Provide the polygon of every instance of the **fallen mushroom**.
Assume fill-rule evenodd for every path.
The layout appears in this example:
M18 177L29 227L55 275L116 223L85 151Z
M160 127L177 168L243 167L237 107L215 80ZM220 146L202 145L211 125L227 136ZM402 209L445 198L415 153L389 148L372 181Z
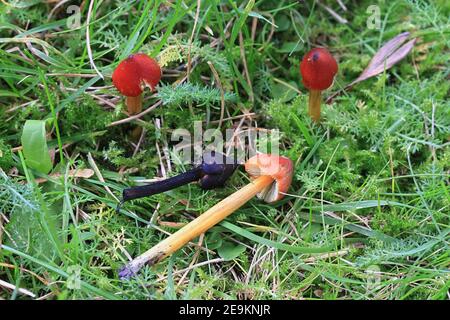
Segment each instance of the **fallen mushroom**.
M112 81L117 90L125 96L127 109L130 115L139 113L142 109L142 93L146 85L153 91L160 80L161 76L161 70L157 62L145 54L141 53L137 53L129 56L119 64L112 74Z
M244 187L234 193L218 203L191 222L141 255L131 261L119 271L119 277L124 278L128 278L134 275L147 263L153 265L176 251L182 247L191 240L202 234L234 212L256 195L261 198L270 203L281 199L290 186L293 172L293 164L291 160L287 158L275 155L263 154L259 154L249 159L245 165L245 170L250 174L252 181Z
M179 175L167 179L142 186L133 187L124 189L122 195L122 200L116 209L119 211L122 204L126 201L153 195L167 191L195 181L198 181L201 188L207 190L223 186L226 181L234 172L237 167L237 163L232 159L218 152L210 151L203 154L201 164Z
M324 48L314 48L305 55L300 65L300 69L304 86L309 90L309 103L308 112L314 122L320 122L320 117L321 91L322 91L328 88L332 85L334 77L338 70L338 66L336 61L332 55Z

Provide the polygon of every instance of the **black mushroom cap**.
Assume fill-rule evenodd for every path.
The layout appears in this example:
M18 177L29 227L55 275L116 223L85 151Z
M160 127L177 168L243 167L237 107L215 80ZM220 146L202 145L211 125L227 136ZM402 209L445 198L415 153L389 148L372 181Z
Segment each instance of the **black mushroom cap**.
M238 165L234 158L228 157L221 153L213 151L203 153L201 166L203 175L201 179L199 180L199 184L202 189L208 190L223 186L228 179L234 172L238 166Z

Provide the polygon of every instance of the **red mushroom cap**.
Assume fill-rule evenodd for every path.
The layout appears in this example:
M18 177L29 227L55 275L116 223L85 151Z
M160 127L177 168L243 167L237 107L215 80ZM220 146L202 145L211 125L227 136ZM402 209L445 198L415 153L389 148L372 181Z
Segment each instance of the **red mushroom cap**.
M156 61L145 54L141 53L137 53L129 56L119 64L112 74L112 80L114 85L124 96L131 97L139 96L142 92L145 85L154 90L161 77L161 69Z
M305 87L311 90L324 90L331 86L335 75L339 69L336 61L332 55L324 48L314 48L305 55L300 65L300 69L302 76L302 81Z
M268 154L257 154L249 159L245 164L245 169L253 179L260 176L271 176L274 180L274 182L259 193L258 193L257 197L263 199L267 202L274 202L279 200L284 197L284 193L286 193L291 185L293 173L293 162L288 158L276 155Z

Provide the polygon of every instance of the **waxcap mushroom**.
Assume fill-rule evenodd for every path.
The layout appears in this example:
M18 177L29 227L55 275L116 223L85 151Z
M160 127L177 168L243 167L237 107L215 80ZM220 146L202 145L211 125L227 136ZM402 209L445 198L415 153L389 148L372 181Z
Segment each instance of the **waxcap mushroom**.
M339 69L335 59L326 48L314 48L305 55L300 65L300 69L302 76L302 81L305 87L311 90L324 90L328 88L332 85L334 77Z
M140 113L142 110L142 93L146 86L150 88L153 92L161 77L161 69L156 61L143 53L137 53L129 56L119 64L112 74L112 81L117 90L126 97L125 102L129 115ZM136 131L136 136L139 136L140 130Z
M135 97L141 95L146 85L153 91L160 80L161 76L161 69L156 61L143 53L137 53L129 56L119 64L112 74L112 80L114 85L124 96L131 97Z
M264 201L269 203L277 201L284 197L284 193L286 193L291 185L293 172L293 162L288 158L272 154L257 154L249 159L245 164L245 170L249 173L252 178L256 178L260 176L269 176L274 179L273 183L266 187L259 193L257 194L258 198L263 199Z
M302 77L302 81L304 85L309 91L308 112L314 122L318 123L320 121L321 111L321 91L322 91L330 87L338 70L338 66L336 61L332 55L324 48L314 48L306 54L300 64L300 70Z
M282 194L287 191L292 180L293 164L290 159L276 155L260 154L249 159L245 165L246 171L250 173L254 178L250 183L235 192L212 207L192 221L168 237L134 259L126 264L119 272L120 278L128 278L136 274L142 266L148 263L153 265L178 250L191 240L197 237L211 228L244 205L249 200L260 193L264 200L271 202L281 199L284 195Z

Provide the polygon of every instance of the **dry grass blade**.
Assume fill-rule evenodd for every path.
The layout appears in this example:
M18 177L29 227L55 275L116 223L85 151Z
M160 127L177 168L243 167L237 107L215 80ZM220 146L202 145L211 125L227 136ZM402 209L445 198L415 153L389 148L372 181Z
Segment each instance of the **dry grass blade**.
M408 38L410 34L409 32L405 32L398 35L383 45L377 52L372 59L369 64L357 79L356 79L347 85L342 89L336 92L327 98L326 103L331 103L335 97L339 95L344 91L349 89L358 83L380 74L387 70L406 57L408 53L412 50L417 39L416 38L412 39L405 44L403 44Z
M340 23L345 24L349 23L348 22L348 20L342 17L332 9L328 6L319 1L316 2L321 6Z
M225 93L218 74L213 65L210 61L207 61L207 63L211 70L213 74L218 87L219 87L221 95L221 109L219 123L218 127L219 129L222 125L223 120L224 116L225 108L225 101L224 97Z
M201 1L199 0L197 2L196 14L195 15L194 24L189 42L188 56L187 69L186 76L189 81L189 77L191 70L191 56L192 44L195 34L196 28L199 18L201 3Z
M100 182L105 183L105 180L104 179L90 152L88 154L88 161L94 171L95 175L96 175ZM118 202L120 202L120 201L113 193L107 185L105 184L104 187L107 192Z
M20 293L28 296L34 298L36 297L36 295L30 291L26 289L20 288L5 281L1 280L0 281L0 286L11 290L15 290Z
M49 285L48 281L34 272L27 269L23 267L20 267L10 264L2 262L0 262L0 266L3 267L11 269L15 269L18 268L21 270L19 271L25 272L33 276L40 281L45 285Z
M94 0L92 0L89 5L86 26L87 24L86 31L86 47L90 63L92 67L99 76L104 80L104 77L98 69L95 64L90 44L90 21L94 3Z

